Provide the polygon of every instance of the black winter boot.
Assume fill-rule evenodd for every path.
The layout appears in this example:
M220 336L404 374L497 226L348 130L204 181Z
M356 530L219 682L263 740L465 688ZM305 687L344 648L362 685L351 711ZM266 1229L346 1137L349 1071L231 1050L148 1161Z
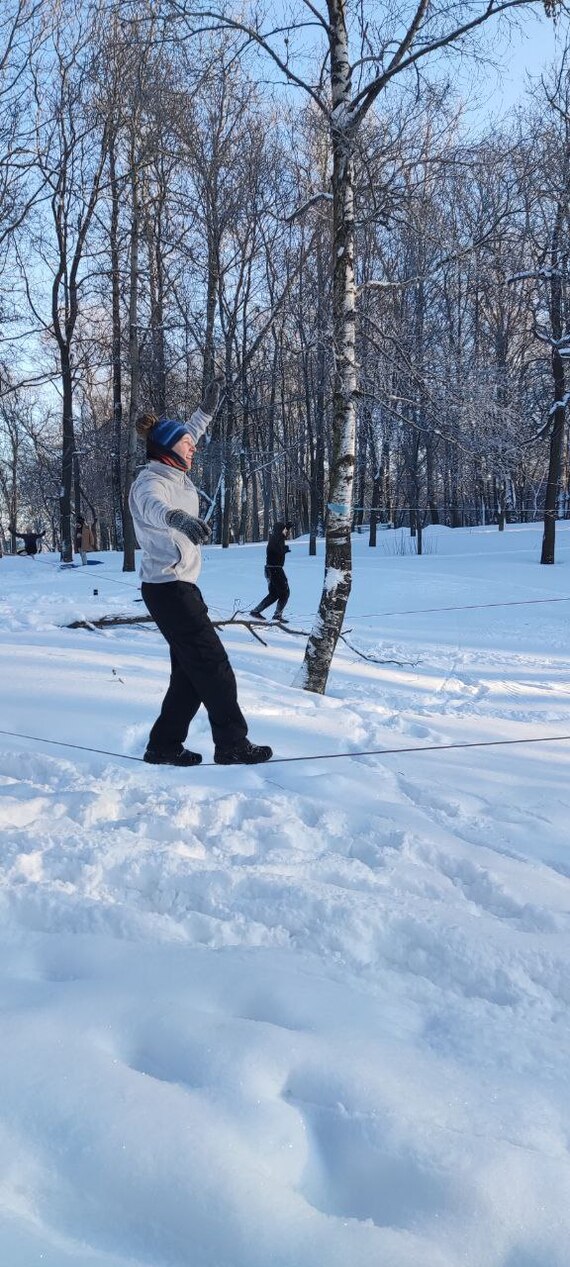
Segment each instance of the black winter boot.
M159 750L148 746L144 754L143 759L145 762L153 764L167 764L182 767L186 767L199 765L202 761L201 754L193 752L181 746L173 749Z
M249 614L253 617L257 619L264 620L266 619L262 612L255 609L252 609Z
M261 746L252 744L248 739L244 738L233 745L225 748L216 747L214 755L214 763L227 765L236 764L253 764L265 762L271 759L273 752L269 746Z
M288 618L284 617L283 613L277 608L274 615L274 621L282 623L289 623Z

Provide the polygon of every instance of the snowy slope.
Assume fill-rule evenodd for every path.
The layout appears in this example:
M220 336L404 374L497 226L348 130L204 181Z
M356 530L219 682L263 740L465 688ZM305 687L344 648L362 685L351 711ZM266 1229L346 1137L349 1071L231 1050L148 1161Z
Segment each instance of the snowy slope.
M239 627L223 631L254 741L272 743L276 757L329 757L249 769L214 767L207 718L199 714L190 733L206 764L188 772L146 767L138 761L167 681L166 646L152 627L92 631L64 629L71 620L142 611L135 577L122 574L118 557L100 554L101 566L60 572L52 555L0 560L0 728L34 739L0 734L1 997L0 1091L0 1263L16 1267L537 1267L568 1267L570 1235L569 957L570 953L569 742L438 750L439 745L570 734L570 531L560 525L557 567L539 567L539 528L428 530L424 558L401 555L398 534L383 533L376 552L355 536L355 579L346 626L353 644L382 664L339 650L325 699L292 688L304 640L271 628L263 648ZM214 616L249 607L263 592L263 547L207 548L201 586ZM308 630L322 584L322 557L309 559L306 542L294 542L288 562L292 626ZM433 750L335 759L334 753L415 747ZM117 754L50 745L41 737Z

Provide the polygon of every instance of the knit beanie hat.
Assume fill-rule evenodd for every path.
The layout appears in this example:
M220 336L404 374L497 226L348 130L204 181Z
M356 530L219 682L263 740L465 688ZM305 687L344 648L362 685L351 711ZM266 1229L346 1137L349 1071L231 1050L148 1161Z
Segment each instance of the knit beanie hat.
M186 465L180 457L172 451L174 446L188 431L186 425L179 421L167 419L159 420L153 413L146 413L139 416L136 421L136 429L138 434L146 440L147 458L166 462L186 470Z

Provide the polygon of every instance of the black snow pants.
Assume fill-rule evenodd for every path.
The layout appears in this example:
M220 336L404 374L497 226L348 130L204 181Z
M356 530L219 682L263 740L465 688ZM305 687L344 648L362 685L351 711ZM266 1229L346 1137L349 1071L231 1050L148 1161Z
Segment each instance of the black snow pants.
M261 612L273 604L277 602L278 609L281 613L287 604L290 594L290 590L286 575L282 567L274 565L269 565L265 567L265 576L269 583L268 592L267 596L257 605L256 610Z
M231 746L247 735L248 727L238 704L236 679L224 647L209 618L208 611L198 587L190 582L174 581L159 584L143 582L141 591L146 607L169 645L171 660L171 674L169 686L163 701L160 714L150 731L149 744L161 751L184 744L190 724L202 703L207 711L215 745L221 747Z

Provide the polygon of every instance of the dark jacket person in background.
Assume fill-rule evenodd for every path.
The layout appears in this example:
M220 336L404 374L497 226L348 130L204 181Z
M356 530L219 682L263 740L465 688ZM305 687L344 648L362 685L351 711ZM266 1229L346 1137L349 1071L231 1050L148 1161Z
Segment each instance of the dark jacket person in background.
M38 544L45 535L45 530L39 533L31 532L21 533L10 527L10 531L19 539L23 540L24 544L23 551L19 549L18 553L24 553L29 556L35 556L41 549L41 544L38 548Z
M290 596L290 589L284 569L285 555L290 551L286 542L292 527L291 523L278 521L274 526L268 540L266 556L265 576L269 583L267 596L249 613L254 617L265 619L262 615L263 611L275 603L277 604L273 619L285 623L289 623L282 614Z

